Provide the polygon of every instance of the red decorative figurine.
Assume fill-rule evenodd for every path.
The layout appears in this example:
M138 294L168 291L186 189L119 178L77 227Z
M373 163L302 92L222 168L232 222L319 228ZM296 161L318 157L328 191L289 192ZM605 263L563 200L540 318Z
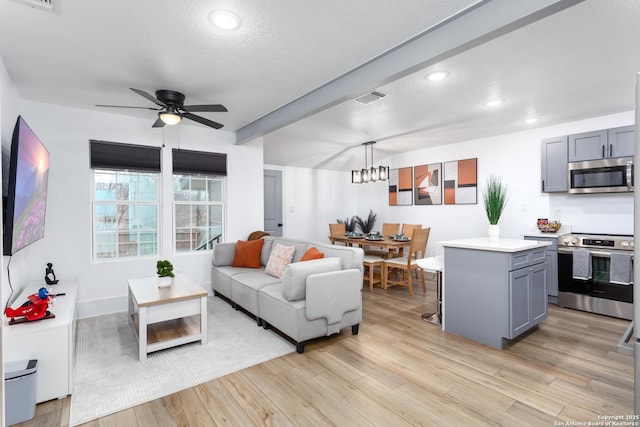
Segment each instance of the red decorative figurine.
M42 287L38 292L28 296L28 300L18 308L14 309L10 307L6 307L5 315L12 320L8 324L23 323L48 318L52 318L56 316L48 311L49 304L53 301L55 295L51 295L46 288Z

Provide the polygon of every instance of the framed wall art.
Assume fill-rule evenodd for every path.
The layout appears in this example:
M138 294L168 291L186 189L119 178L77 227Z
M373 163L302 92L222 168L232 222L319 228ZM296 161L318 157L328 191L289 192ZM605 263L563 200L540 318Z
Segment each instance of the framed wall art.
M444 204L477 204L477 158L459 160L444 163Z
M404 167L406 168L391 169L389 175L389 206L397 206L412 205L413 195L413 191L412 167Z
M414 205L442 205L442 163L434 163L432 164L415 166L413 175L414 189Z

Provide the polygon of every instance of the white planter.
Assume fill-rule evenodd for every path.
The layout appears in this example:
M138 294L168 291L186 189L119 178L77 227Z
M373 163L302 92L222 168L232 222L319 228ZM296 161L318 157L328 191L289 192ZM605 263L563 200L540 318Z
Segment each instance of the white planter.
M498 224L490 224L488 228L488 239L490 243L497 243L499 240L500 229Z
M162 287L168 287L172 285L173 278L168 276L166 277L158 277L158 287L164 288Z

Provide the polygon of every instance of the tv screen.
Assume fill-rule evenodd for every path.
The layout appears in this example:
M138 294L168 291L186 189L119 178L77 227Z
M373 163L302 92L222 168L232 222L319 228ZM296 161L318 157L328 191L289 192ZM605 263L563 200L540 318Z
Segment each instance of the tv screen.
M49 152L20 115L15 125L12 139L8 175L8 185L5 203L3 251L4 255L11 255L43 237L44 233L49 163Z

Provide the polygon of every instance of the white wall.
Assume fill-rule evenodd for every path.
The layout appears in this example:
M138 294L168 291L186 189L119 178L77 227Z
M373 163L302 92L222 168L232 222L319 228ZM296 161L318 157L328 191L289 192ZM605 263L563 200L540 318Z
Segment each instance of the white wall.
M388 183L351 184L349 172L307 170L298 168L283 168L283 180L287 199L284 203L285 232L287 236L325 240L328 233L328 222L354 215L366 216L371 208L377 214L376 229L384 222L417 223L431 227L429 254L442 253L438 241L460 238L486 236L488 224L484 210L481 192L490 173L499 174L510 189L510 198L500 221L501 237L521 238L524 233L535 231L537 218L544 217L571 225L574 231L619 234L633 234L633 193L617 194L547 194L541 192L541 139L550 137L634 124L634 112L627 112L618 114L514 133L410 152L377 161L394 168L457 160L476 157L478 161L478 205L399 206L395 207L388 206Z
M178 148L227 153L227 186L226 241L244 239L251 231L262 228L263 220L262 157L262 141L236 146L234 133L214 130L196 125L188 125L151 129L152 118L142 119L26 101L22 101L19 112L51 152L45 238L13 256L11 260L11 277L14 287L36 282L42 283L46 262L52 262L59 280L77 280L79 285L78 312L80 317L126 310L127 279L155 275L155 261L160 258L169 258L177 270L187 273L194 281L208 286L210 279L210 251L190 254L173 254L172 241L172 203L162 203L160 255L148 258L98 262L91 261L91 198L89 156L89 139L158 146L165 145L162 156L164 166L162 200L172 201L172 191L170 175L171 148Z

